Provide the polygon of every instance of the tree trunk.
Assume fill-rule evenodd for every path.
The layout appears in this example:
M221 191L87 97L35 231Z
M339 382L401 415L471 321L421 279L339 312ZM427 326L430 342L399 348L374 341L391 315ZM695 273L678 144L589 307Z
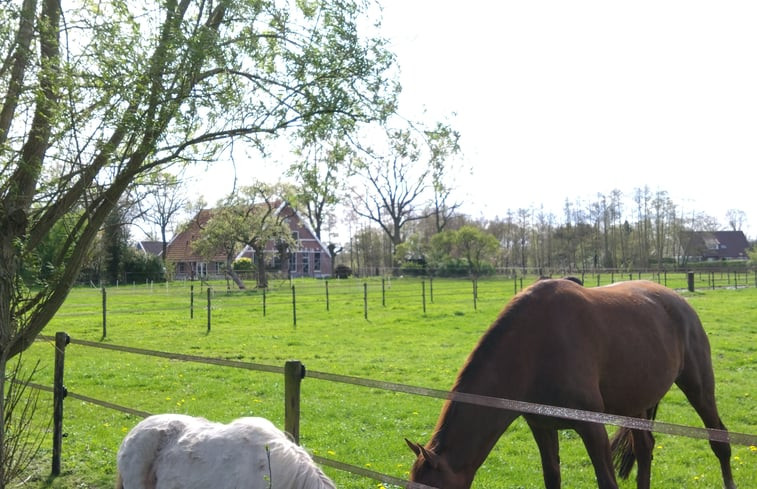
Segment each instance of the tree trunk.
M227 257L226 266L226 273L234 282L240 290L245 290L246 286L239 276L233 268L233 262L231 258Z
M257 279L257 288L262 289L267 288L268 284L266 271L265 266L264 254L262 249L254 249L254 253L256 271Z
M6 485L6 468L8 463L7 458L7 454L5 449L6 445L6 436L5 438L6 428L5 417L6 401L5 397L6 387L7 355L4 350L0 355L0 489L5 489Z

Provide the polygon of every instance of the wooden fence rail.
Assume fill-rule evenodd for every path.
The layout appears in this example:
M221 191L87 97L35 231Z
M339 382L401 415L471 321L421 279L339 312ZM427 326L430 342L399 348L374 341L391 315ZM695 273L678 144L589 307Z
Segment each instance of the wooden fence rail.
M302 363L296 360L287 361L283 367L182 354L157 351L70 338L65 332L59 332L53 337L39 335L38 340L55 341L55 371L53 388L34 384L28 386L48 391L52 390L54 395L53 450L52 476L60 475L61 464L63 429L63 401L67 396L104 407L143 417L152 414L67 391L64 382L64 366L66 346L72 344L183 361L238 368L284 375L285 379L285 430L299 443L301 384L305 378L341 383L414 395L464 402L513 411L603 424L713 441L721 441L748 446L757 446L757 435L714 429L687 426L650 420L491 397L440 390L317 371L308 371ZM431 487L330 459L312 456L316 462L358 475L409 489L436 489Z

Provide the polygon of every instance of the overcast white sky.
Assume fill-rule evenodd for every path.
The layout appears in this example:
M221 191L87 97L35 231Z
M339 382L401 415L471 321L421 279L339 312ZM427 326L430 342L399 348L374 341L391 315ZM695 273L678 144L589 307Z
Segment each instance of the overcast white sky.
M757 238L757 1L586 1L384 0L384 34L390 38L401 68L402 95L400 109L406 117L417 117L425 108L431 121L458 114L449 121L460 131L465 164L474 169L471 176L460 181L466 213L476 217L504 216L507 210L541 205L561 218L565 199L586 201L617 188L631 197L634 189L648 185L653 191L664 190L689 213L693 209L715 216L726 226L725 211L734 207L748 213L747 236Z

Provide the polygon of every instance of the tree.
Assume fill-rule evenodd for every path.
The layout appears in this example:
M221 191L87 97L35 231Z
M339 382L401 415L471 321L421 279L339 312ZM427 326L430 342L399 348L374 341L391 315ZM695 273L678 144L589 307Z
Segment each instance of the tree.
M214 209L212 215L201 233L200 238L195 244L195 250L207 256L212 256L222 250L226 257L226 271L240 288L246 288L233 269L233 261L241 247L246 245L253 249L258 288L266 288L268 283L266 274L265 253L267 244L273 241L279 250L290 251L298 245L287 222L292 215L284 211L288 189L280 185L275 186L259 182L254 185L243 187L236 193L230 195Z
M729 209L726 213L728 224L732 231L741 231L743 227L747 220L746 212L738 209Z
M461 204L452 200L452 193L454 189L448 182L450 167L449 159L460 152L459 140L460 134L449 126L438 122L434 129L425 131L426 138L430 151L429 165L433 169L431 174L433 191L432 210L437 232L443 231Z
M387 78L394 59L383 40L370 33L364 19L372 13L373 4L343 0L278 4L272 0L167 1L158 3L131 3L121 0L65 4L52 0L4 1L0 7L0 85L4 90L0 102L0 393L4 393L7 361L28 347L62 304L102 226L125 192L143 175L196 161L211 161L234 140L264 148L269 137L291 128L291 135L304 139L318 137L337 126L349 131L357 122L384 118L394 106L396 84ZM39 268L47 270L44 282L21 274L26 264L35 262L36 250L60 220L77 215L66 240L58 244L51 261ZM0 415L0 448L5 446L4 416ZM4 396L0 395L0 414L5 410ZM0 473L0 487L9 481Z
M387 130L386 136L389 146L386 153L380 153L372 149L367 149L365 158L356 159L355 165L362 184L353 189L352 207L356 214L369 220L379 226L390 240L394 248L403 242L403 228L408 222L425 218L426 214L419 213L418 209L423 207L418 202L424 197L431 169L422 164L419 142L409 130Z
M124 220L124 209L121 207L116 207L109 215L106 219L103 228L101 243L102 270L105 276L105 281L110 284L114 284L124 281L126 257L128 251L130 235Z
M302 209L312 228L317 238L321 239L322 229L334 207L338 202L344 186L343 174L348 172L347 167L350 150L345 144L335 141L329 144L319 142L311 144L299 151L300 161L292 165L288 171L289 175L294 177L298 187L296 199L294 203L298 209Z
M154 238L153 231L157 228L159 240L162 244L162 253L161 258L165 262L166 257L167 239L169 227L173 224L177 216L189 203L188 199L181 189L181 180L175 175L166 171L149 175L135 188L134 195L130 198L134 203L134 207L136 211L135 220L144 222L151 227L146 233Z
M437 220L437 230L443 229L452 214L459 204L449 202L451 189L444 182L447 170L446 161L448 157L459 152L459 134L446 125L439 123L431 130L418 130L412 125L403 129L387 129L385 133L386 148L380 149L373 147L360 147L365 157L355 159L355 169L359 183L353 187L351 203L354 212L376 224L384 231L395 249L406 239L402 229L409 223L435 215Z
M194 251L209 260L221 252L225 258L225 274L234 281L238 288L245 289L245 285L233 267L234 260L240 250L241 245L235 235L237 227L243 225L232 210L230 204L219 202L216 208L211 211L201 211L195 216L201 228L199 237L192 244ZM202 212L212 212L211 216L206 223L202 224L200 218Z
M458 254L466 261L470 275L475 278L479 277L484 269L484 265L493 262L499 247L499 242L494 236L479 228L474 226L467 225L454 232L454 241Z

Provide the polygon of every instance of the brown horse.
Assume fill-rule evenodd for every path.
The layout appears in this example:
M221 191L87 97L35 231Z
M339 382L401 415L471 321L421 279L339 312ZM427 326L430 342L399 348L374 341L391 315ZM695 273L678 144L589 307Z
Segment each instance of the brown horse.
M479 341L459 373L452 391L634 417L652 418L660 400L674 383L682 390L708 428L725 429L719 417L716 405L709 342L698 317L686 301L673 291L652 282L634 281L594 288L585 288L570 280L541 280L513 298ZM446 401L430 441L426 446L406 441L418 457L411 471L411 480L442 489L469 489L476 472L502 434L521 413L455 401ZM611 444L605 427L600 424L524 414L540 451L546 489L558 489L561 485L557 429L574 429L581 437L594 467L599 489L618 489L612 463ZM627 447L626 462L637 460L637 488L649 489L654 439L649 431L619 429L613 443L615 447ZM729 443L710 441L712 449L719 460L726 489L735 489L730 464L730 447ZM631 466L627 463L620 475L627 476Z

